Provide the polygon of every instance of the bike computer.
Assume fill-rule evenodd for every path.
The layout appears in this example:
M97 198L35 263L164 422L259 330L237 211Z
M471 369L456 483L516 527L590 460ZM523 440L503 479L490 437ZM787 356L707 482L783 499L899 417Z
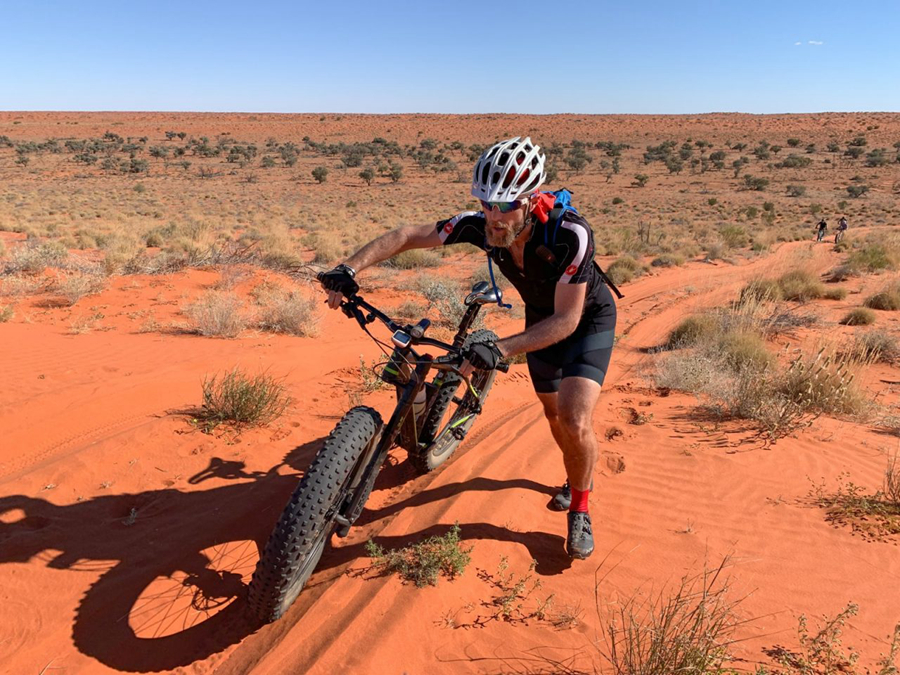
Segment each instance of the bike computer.
M393 344L398 348L403 349L407 348L411 343L412 337L405 332L398 330L393 334L391 339Z

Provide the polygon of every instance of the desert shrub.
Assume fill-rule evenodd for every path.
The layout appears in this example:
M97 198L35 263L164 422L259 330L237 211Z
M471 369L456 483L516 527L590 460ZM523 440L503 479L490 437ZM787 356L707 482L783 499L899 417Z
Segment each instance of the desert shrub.
M900 310L900 285L893 284L886 287L877 293L865 299L864 306L873 309L889 311L895 311Z
M719 233L725 246L729 248L740 248L749 244L749 237L742 226L730 224L726 224L719 227Z
M802 168L810 166L812 162L811 158L794 154L790 154L783 160L775 165L778 168Z
M787 192L788 196L793 197L801 197L805 195L807 188L801 185L787 185Z
M684 318L670 333L666 342L667 349L675 349L692 346L704 339L711 337L719 330L719 324L712 315L701 314Z
M626 283L637 277L641 276L645 272L645 268L636 260L630 256L623 256L612 262L605 272L615 285Z
M323 183L327 181L327 176L329 172L327 168L323 166L318 166L313 169L311 173L314 179L319 183Z
M856 185L847 186L846 190L848 194L851 198L858 198L864 195L869 191L869 186L862 184Z
M886 499L896 507L900 507L900 457L894 455L888 459L888 466L885 471L883 493Z
M424 296L430 305L433 312L437 317L437 323L447 328L457 328L466 308L463 303L463 293L455 282L448 281L441 277L430 274L419 277L416 282L419 290ZM482 325L484 313L482 311L476 320L477 328Z
M882 167L887 165L891 161L887 153L887 149L883 148L879 148L871 150L866 156L866 160L865 165L868 167Z
M14 308L10 305L0 305L0 323L5 323L10 321L14 316Z
M318 335L319 314L317 310L319 302L316 298L307 296L296 290L272 289L258 295L258 301L260 308L258 322L260 329L271 332L284 333L304 337Z
M236 368L220 376L216 375L205 377L202 383L203 401L201 407L193 412L193 417L207 432L221 424L228 423L239 426L260 426L270 423L282 415L292 401L283 383L270 375L263 373L251 376Z
M768 186L770 182L769 179L761 177L756 177L749 174L744 175L744 184L747 189L755 191L764 191Z
M441 574L451 580L463 574L471 559L472 546L467 548L460 545L460 529L457 522L444 536L433 536L410 546L397 550L387 550L370 540L366 544L367 555L373 559L373 566L385 575L396 573L405 581L413 583L418 587L430 585L435 586Z
M3 265L3 273L8 274L24 273L29 274L38 274L48 267L63 267L67 262L69 254L65 246L58 242L47 242L43 243L29 242L11 249L9 257Z
M900 363L900 347L896 338L886 330L872 330L867 332L856 335L852 349L854 354L858 355L860 359L890 363ZM874 313L869 312L872 318L871 324L874 319ZM863 324L849 324L853 325L865 325Z
M424 304L411 300L406 300L397 307L387 313L392 317L406 321L415 322L426 316L428 309Z
M750 301L758 301L762 302L783 300L784 296L781 286L777 280L761 278L757 278L748 283L741 291L740 302L743 303Z
M58 292L66 301L69 306L75 305L81 298L102 292L105 286L105 280L102 276L87 274L72 274L62 276L58 283Z
M611 202L614 205L618 205L624 203L624 199L620 197L614 197Z
M605 638L604 657L615 675L693 673L725 673L725 664L730 661L729 647L733 641L732 637L740 621L736 609L739 602L728 600L728 580L724 576L729 562L725 558L718 567L694 576L684 576L674 591L663 591L648 599L637 595L618 599L599 612Z
M676 253L664 253L652 260L650 264L655 267L665 267L680 266L685 264L685 257Z
M649 176L642 174L637 174L634 176L634 180L631 184L632 186L641 188L645 187L649 179Z
M785 299L803 302L823 297L825 293L825 286L812 274L804 270L794 270L781 276L778 281Z
M840 323L845 326L866 326L875 323L875 312L864 307L854 307L841 319Z
M429 268L438 266L441 262L441 258L439 254L434 251L426 249L412 249L402 252L384 261L382 265L398 269L410 269Z
M183 312L192 323L195 331L204 336L234 338L247 326L247 320L244 313L244 302L237 296L229 292L208 291L196 301L184 307Z

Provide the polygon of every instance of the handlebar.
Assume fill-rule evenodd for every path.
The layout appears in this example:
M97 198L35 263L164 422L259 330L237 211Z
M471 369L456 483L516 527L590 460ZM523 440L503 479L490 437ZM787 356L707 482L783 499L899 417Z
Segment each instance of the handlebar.
M457 372L463 361L463 352L452 345L424 336L424 330L428 328L428 323L410 327L400 325L355 293L341 300L340 308L348 318L355 318L361 327L365 330L367 325L377 319L381 321L393 332L402 331L411 337L411 344L432 346L448 351L448 356L438 357L431 360L434 368L440 370L450 370ZM504 373L508 372L509 364L505 362L499 362L496 369ZM324 275L323 271L316 274L317 280L321 282ZM367 316L362 312L360 306L368 311ZM414 356L419 359L419 355L413 350Z

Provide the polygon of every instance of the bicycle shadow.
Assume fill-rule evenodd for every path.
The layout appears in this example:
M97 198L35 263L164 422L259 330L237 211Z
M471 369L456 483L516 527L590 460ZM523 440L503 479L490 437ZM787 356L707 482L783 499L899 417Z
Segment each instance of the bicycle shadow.
M42 499L17 494L0 498L0 564L45 559L48 568L103 573L80 598L71 632L76 649L112 668L133 672L168 670L190 665L241 641L259 627L245 612L246 588L262 548L299 478L296 473L279 474L280 467L307 467L325 439L320 438L295 448L283 461L265 472L246 472L243 464L213 458L208 467L188 480L193 486L215 478L234 482L209 489L184 492L172 487L132 494L106 495L66 505L56 505ZM489 539L521 543L538 562L539 573L558 573L568 561L562 554L562 537L538 532L514 532L489 523L462 523L462 538L469 540ZM402 510L441 500L465 490L522 488L551 493L550 488L528 481L477 480L426 490L396 504L363 515L368 523L388 518ZM327 549L311 582L286 620L299 622L331 580L343 573L343 568L365 554L364 543ZM391 547L404 546L425 536L444 534L450 526L437 525L398 537L377 537L379 544ZM376 491L398 480L390 472L376 482Z

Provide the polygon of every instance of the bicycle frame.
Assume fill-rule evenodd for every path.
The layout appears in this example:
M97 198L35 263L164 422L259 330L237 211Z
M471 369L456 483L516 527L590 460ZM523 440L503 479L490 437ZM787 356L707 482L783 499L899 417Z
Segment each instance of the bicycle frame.
M338 526L336 533L343 537L361 513L389 451L397 443L398 437L406 436L406 441L416 443L418 438L417 418L424 419L434 402L434 390L427 396L424 408L418 416L411 414L414 402L421 389L426 386L426 380L431 370L458 372L457 368L445 360L436 360L427 354L421 356L413 349L413 345L431 345L458 357L467 333L480 309L480 305L472 304L467 307L452 344L424 337L424 332L431 323L425 318L414 326L401 326L357 295L342 302L341 309L348 317L355 318L363 329L377 318L393 331L394 354L400 356L399 377L405 384L397 384L397 406L374 445L368 449L348 480L346 493L334 519ZM406 346L398 345L397 334L410 339ZM508 365L504 364L498 369L508 371ZM468 379L464 378L467 386L471 388ZM360 308L367 310L365 315Z

